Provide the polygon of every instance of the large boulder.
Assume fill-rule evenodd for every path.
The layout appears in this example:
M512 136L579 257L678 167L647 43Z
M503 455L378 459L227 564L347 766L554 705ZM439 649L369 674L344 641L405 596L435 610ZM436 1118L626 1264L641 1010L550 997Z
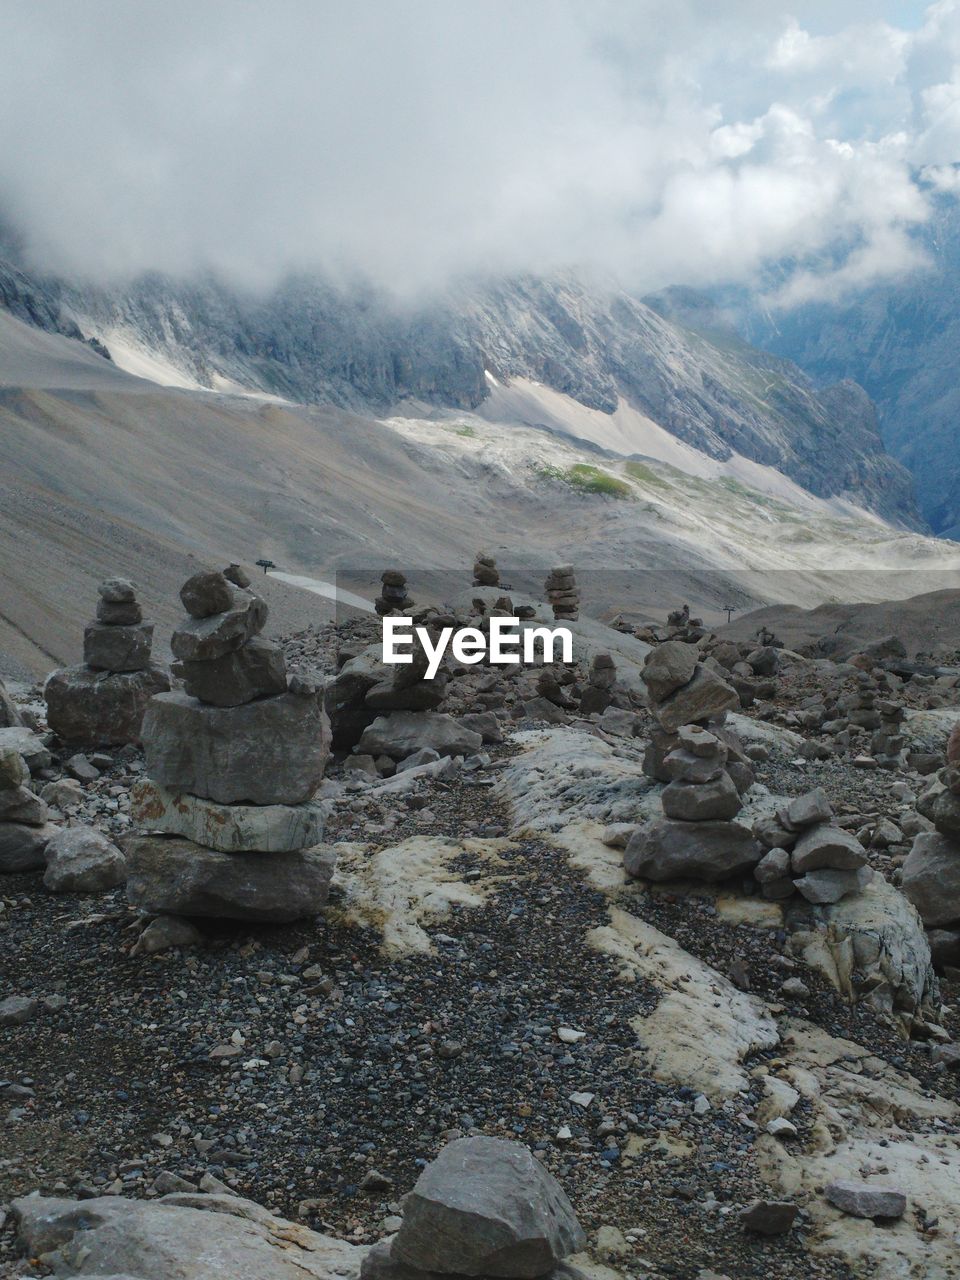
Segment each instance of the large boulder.
M183 791L224 804L238 803L294 805L309 800L319 786L330 750L329 722L316 697L289 693L235 707L210 707L182 692L170 692L152 699L144 717L142 734L148 774L156 781L173 792Z
M317 914L326 903L336 862L335 849L321 845L313 849L278 853L221 853L180 838L157 836L137 836L123 840L128 863L127 897L133 906L147 913L284 923Z
M45 851L50 838L60 829L52 824L40 826L30 825L14 822L1 822L0 827L0 873L12 873L32 870L45 865Z
M177 835L220 852L247 851L269 853L296 850L318 844L323 838L324 814L322 806L315 802L297 805L266 805L222 804L186 793L174 792L149 779L141 779L132 787L130 815L143 831Z
M472 1276L524 1278L546 1275L566 1256L583 1248L587 1241L567 1197L552 1175L520 1144L488 1137L472 1137L450 1142L424 1170L412 1191L405 1197L403 1223L391 1247L392 1258L421 1270Z
M52 672L44 687L48 725L62 740L90 745L122 745L139 742L144 711L151 698L170 689L170 679L166 670L154 665L140 671L107 673L81 665Z
M960 919L960 845L935 832L922 832L915 837L911 850L902 867L902 891L917 909L926 927L946 925Z
M47 844L45 854L47 867L44 877L44 885L53 892L102 892L116 887L125 881L127 873L126 861L121 851L96 829L78 826L59 829Z
M12 1207L19 1248L30 1258L45 1257L57 1276L134 1277L138 1280L273 1280L356 1280L365 1250L278 1218L254 1203L234 1196L179 1192L152 1201L130 1200L112 1196L79 1201L35 1196L16 1201Z
M358 753L375 756L386 755L395 760L401 760L419 750L430 747L442 756L467 756L480 752L483 736L465 727L450 715L433 712L409 712L401 711L386 717L379 717L364 730L358 745Z
M658 881L689 879L717 882L751 869L759 862L763 851L748 827L733 821L688 822L664 819L656 820L635 832L628 843L624 858L624 868L630 876Z
M736 690L708 667L699 664L690 682L677 690L654 708L654 712L665 732L675 732L685 725L707 720L723 713L740 707L740 698Z

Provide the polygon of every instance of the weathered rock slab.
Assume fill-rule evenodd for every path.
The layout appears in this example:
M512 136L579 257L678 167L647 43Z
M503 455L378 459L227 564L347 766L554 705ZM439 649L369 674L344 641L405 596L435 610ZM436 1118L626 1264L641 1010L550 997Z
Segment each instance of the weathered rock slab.
M264 805L222 804L185 793L174 792L149 779L141 779L132 787L130 815L143 831L177 835L220 852L286 852L314 846L323 839L324 813L320 804L312 802L296 805Z
M400 760L424 748L431 748L442 756L471 755L481 751L482 735L466 728L450 715L433 712L401 712L385 717L379 717L364 730L358 745L358 752L375 756L386 755L395 760Z
M707 667L699 664L691 681L671 694L668 698L652 709L665 732L674 732L684 725L709 719L740 707L740 698L736 690Z
M227 611L200 618L190 617L182 622L171 636L171 651L176 659L200 661L219 658L239 648L263 629L267 618L267 604L252 592L237 588L233 590L233 603Z
M628 875L658 881L677 879L693 879L716 882L750 869L758 863L763 853L748 827L735 822L687 822L662 819L653 822L637 831L631 839L625 852L624 865Z
M287 690L286 665L282 650L276 644L256 635L240 648L218 658L202 661L182 661L174 664L173 673L183 680L188 694L204 702L221 707L239 706L260 697L281 694Z
M149 667L154 626L146 623L135 625L110 625L97 622L90 624L84 629L84 662L93 669L114 672L136 672Z
M841 828L822 823L812 827L801 836L794 847L791 858L793 869L799 875L822 868L854 870L864 865L867 860L867 854L859 840L851 833Z
M82 665L53 671L44 688L48 725L62 740L90 745L121 745L138 742L145 708L153 695L170 690L170 680L166 670L154 665L141 671L126 673L99 672Z

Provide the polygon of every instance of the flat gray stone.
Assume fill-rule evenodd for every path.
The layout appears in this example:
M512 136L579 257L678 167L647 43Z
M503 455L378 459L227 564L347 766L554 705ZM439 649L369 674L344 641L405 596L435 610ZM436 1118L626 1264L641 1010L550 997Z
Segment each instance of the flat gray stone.
M769 850L763 857L754 869L755 878L762 884L783 880L789 878L790 868L790 856L787 850L777 847ZM792 880L788 892L793 892Z
M817 788L792 800L785 809L786 824L794 830L829 821L833 815L832 805L822 788Z
M457 717L462 727L470 731L480 734L484 744L498 744L504 742L503 733L500 721L492 711L471 713Z
M126 626L104 624L97 622L85 626L83 651L85 664L93 669L111 672L136 672L146 669L150 665L153 631L153 625L148 623Z
M223 804L186 793L174 792L149 779L141 779L132 787L130 816L143 832L156 832L181 836L194 842L222 852L284 852L314 846L323 839L324 813L322 806L315 802L290 805Z
M139 742L144 710L153 695L170 690L170 679L166 670L155 665L139 672L119 673L98 672L84 665L56 670L48 678L44 688L48 725L62 740L90 745L122 745Z
M152 699L143 720L143 738L148 776L173 792L182 791L224 804L238 803L295 805L309 800L319 786L329 753L329 722L316 697L305 697L289 693L228 708L208 706L182 692L170 692Z
M5 686L2 679L0 679L0 728L22 726L22 718L18 708Z
M716 778L704 783L671 782L662 793L661 798L664 815L670 819L694 822L713 820L728 820L734 818L742 806L739 793L728 773L722 771Z
M678 689L652 709L662 728L667 732L675 732L685 725L703 721L740 707L740 698L735 689L703 664L697 666L692 680L686 685Z
M876 1219L895 1219L901 1217L906 1210L906 1194L899 1189L880 1186L871 1183L848 1180L839 1180L827 1185L824 1194L829 1201L843 1212L857 1217Z
M759 1200L754 1202L740 1214L740 1222L745 1229L766 1236L772 1236L784 1234L790 1230L799 1212L798 1205L788 1201Z
M824 823L810 828L801 835L793 849L791 859L794 873L801 874L823 868L854 870L866 864L868 855L859 840L851 833L841 828Z
M61 829L48 841L45 852L47 866L44 878L44 886L54 892L104 892L124 883L127 873L126 861L121 850L96 829L78 826Z
M922 832L916 836L902 868L901 888L904 895L913 903L927 927L947 925L960 920L960 843L950 840L936 832Z
M360 1273L361 1280L449 1280L449 1273L428 1272L411 1266L392 1256L392 1241L387 1238L376 1243L363 1260ZM588 1280L587 1274L566 1262L560 1262L543 1280Z
M322 845L313 849L281 853L219 853L184 839L160 836L134 836L122 841L128 862L127 896L131 905L147 913L281 923L316 915L325 904L336 863L336 849Z
M15 996L10 996L0 1001L0 1026L15 1026L22 1025L31 1020L38 1010L38 1001L29 997Z
M794 880L795 888L805 899L813 904L824 905L838 902L847 895L861 891L869 882L873 874L869 867L864 866L857 869L850 870L829 868L820 868L810 871L800 878Z
M260 697L280 694L286 691L287 683L285 658L279 646L261 636L255 636L237 649L218 658L201 661L181 661L174 664L173 673L183 680L188 694L208 704L224 707L239 706Z
M133 583L126 578L115 576L105 580L99 585L98 590L100 598L110 603L129 603L136 600L136 591Z
M235 601L229 610L202 618L188 618L180 624L171 637L171 650L175 658L191 661L219 658L241 647L245 642L261 632L267 620L267 605L260 597L239 588L232 588Z
M639 829L628 843L624 859L624 868L629 876L659 881L678 879L691 879L716 882L752 869L760 859L762 851L748 827L735 822L679 822L664 818Z
M364 730L358 745L358 753L375 756L386 755L395 760L401 760L424 748L431 748L442 756L468 756L478 752L482 745L482 736L464 727L453 717L443 713L431 712L401 712L385 717L379 717Z
M421 1174L412 1191L405 1197L403 1224L392 1244L391 1257L416 1269L472 1276L507 1277L515 1280L546 1275L566 1256L585 1247L587 1241L565 1193L545 1167L521 1144L493 1138L473 1137L450 1142Z
M0 747L0 796L5 791L16 791L27 785L30 779L30 772L22 755L13 745Z

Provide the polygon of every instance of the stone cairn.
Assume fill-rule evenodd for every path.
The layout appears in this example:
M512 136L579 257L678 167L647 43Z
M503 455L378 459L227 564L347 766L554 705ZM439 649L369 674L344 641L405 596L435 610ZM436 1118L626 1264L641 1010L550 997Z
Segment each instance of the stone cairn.
M552 608L555 620L560 621L576 621L579 616L580 594L572 565L564 565L551 569L545 581L544 588L548 601Z
M872 877L864 847L856 836L834 824L832 807L824 791L819 788L794 799L775 813L761 819L754 825L754 834L766 852L754 872L764 898L782 901L797 892L810 903L818 905L832 904L863 889Z
M478 1276L499 1277L505 1280L528 1280L553 1274L565 1274L569 1280L583 1280L583 1274L567 1264L559 1271L564 1258L585 1248L586 1238L567 1196L548 1170L523 1146L514 1142L482 1136L451 1141L423 1171L411 1192L404 1197L402 1225L396 1235L375 1245L362 1262L360 1280L437 1280L441 1277Z
M482 553L478 553L473 567L473 586L497 587L500 585L500 576L495 559Z
M934 827L916 835L902 869L902 890L917 909L930 935L934 956L947 954L955 967L960 966L960 724L953 729L947 745L946 764L919 798L917 806L920 813Z
M401 612L415 604L414 600L408 596L406 588L407 578L400 570L387 570L381 576L381 594L375 599L374 604L377 614L381 617L394 612Z
M179 596L189 615L171 636L176 672L186 688L153 697L146 711L142 733L148 774L132 791L131 815L144 833L125 841L131 871L127 891L133 905L150 913L282 922L314 914L325 904L335 860L332 850L320 844L324 813L314 798L329 754L329 721L321 705L319 684L309 676L287 673L282 650L259 635L268 616L265 602L250 590L247 575L233 566L226 572L199 572L185 583Z
M906 713L902 705L890 699L882 699L877 702L876 710L880 718L880 725L873 733L871 741L871 752L880 768L891 771L897 770L901 765L908 741L902 729Z
M614 659L610 654L599 653L594 656L580 700L580 712L584 717L596 713L602 714L613 702L613 690L616 683L617 675Z
M122 578L110 578L100 585L96 617L84 631L84 664L52 672L44 687L48 727L65 741L96 745L120 745L139 742L142 718L150 697L170 689L170 680L165 668L151 664L153 625L144 622L133 584Z
M26 763L18 750L12 746L0 747L0 872L20 872L45 866L45 849L58 828L48 823L47 804L31 789L31 776Z

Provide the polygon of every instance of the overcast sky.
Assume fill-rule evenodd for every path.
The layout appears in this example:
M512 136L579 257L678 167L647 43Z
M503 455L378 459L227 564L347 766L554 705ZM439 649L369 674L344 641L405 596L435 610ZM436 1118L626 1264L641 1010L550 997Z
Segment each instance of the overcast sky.
M25 229L34 260L71 273L106 279L153 268L182 274L209 268L251 285L268 284L290 269L357 270L398 290L431 287L460 272L542 270L565 264L598 264L637 289L751 279L764 264L839 249L830 270L798 268L785 286L788 298L835 292L908 268L917 259L906 232L927 215L930 189L952 187L960 154L960 0L921 4L842 0L438 0L0 0L0 202Z

